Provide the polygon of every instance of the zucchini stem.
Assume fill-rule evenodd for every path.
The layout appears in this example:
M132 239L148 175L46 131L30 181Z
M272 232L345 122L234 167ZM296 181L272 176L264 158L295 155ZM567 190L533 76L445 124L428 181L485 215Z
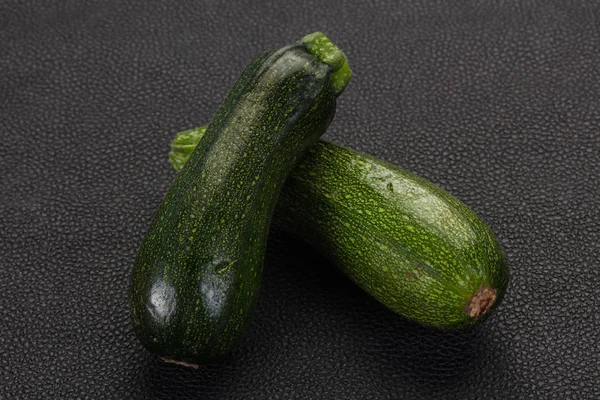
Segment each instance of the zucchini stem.
M333 71L332 76L332 83L338 95L346 88L352 76L352 72L347 62L347 59L343 51L333 43L332 43L328 37L321 32L315 32L306 36L299 41L307 47L308 51L324 63L332 67Z
M202 127L188 130L177 134L171 145L171 150L169 154L169 160L171 165L178 171L182 169L191 154L204 134L208 126L204 126Z

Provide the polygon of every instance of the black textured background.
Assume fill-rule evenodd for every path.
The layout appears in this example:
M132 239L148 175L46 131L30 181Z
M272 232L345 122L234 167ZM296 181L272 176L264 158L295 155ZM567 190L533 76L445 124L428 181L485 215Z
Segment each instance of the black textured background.
M221 399L600 399L599 291L600 279L600 9L591 1L316 1L0 1L0 398ZM492 227L505 247L513 273L509 291L499 311L478 330L442 335L402 320L368 297L309 247L276 229L272 229L258 309L243 341L224 363L193 370L161 363L139 346L130 327L126 291L131 263L153 213L175 175L167 161L168 146L175 132L207 123L239 73L261 51L291 42L314 30L322 30L346 51L355 76L338 103L338 112L326 138L384 158L436 182L470 204Z

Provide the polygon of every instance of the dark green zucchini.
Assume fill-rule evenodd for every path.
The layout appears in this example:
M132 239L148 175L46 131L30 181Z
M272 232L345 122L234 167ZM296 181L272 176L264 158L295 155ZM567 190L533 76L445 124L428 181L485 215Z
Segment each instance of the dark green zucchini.
M264 53L251 63L236 82L177 178L169 190L152 223L135 260L129 292L133 325L136 334L146 348L167 360L181 363L194 364L218 359L231 348L246 326L258 294L268 231L274 207L282 184L301 153L322 134L334 116L336 99L348 82L351 75L344 54L320 32L306 37L297 44Z
M396 313L422 324L443 329L458 329L473 325L500 303L508 284L509 272L503 250L487 225L468 207L450 194L426 180L382 160L320 140L310 147L288 178L282 190L274 221L317 247L338 267L362 288ZM172 146L170 161L179 170L206 128L199 128L177 134Z

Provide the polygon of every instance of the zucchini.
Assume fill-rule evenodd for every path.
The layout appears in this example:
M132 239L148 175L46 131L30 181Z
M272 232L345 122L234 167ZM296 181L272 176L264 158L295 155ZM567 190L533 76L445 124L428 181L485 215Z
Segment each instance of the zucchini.
M133 329L144 347L166 360L189 365L217 360L230 350L247 325L258 294L269 225L281 186L295 162L307 146L319 139L334 116L336 99L346 86L351 76L344 54L320 32L307 36L296 44L263 53L248 66L233 87L162 202L139 250L132 272L129 292Z
M382 160L324 141L320 141L310 147L288 178L281 193L274 221L314 245L357 284L387 307L403 317L427 326L448 330L465 328L478 322L500 303L508 284L509 272L503 250L489 227L466 205L431 182ZM178 133L173 142L169 161L178 171L185 163L188 155L204 132L205 127Z

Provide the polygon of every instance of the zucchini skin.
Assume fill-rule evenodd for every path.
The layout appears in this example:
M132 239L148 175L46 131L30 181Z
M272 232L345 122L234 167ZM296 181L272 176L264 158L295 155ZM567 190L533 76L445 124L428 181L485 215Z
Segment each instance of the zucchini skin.
M291 174L280 197L276 219L279 224L291 232L295 232L318 249L353 281L387 307L401 316L427 326L449 330L461 329L475 324L502 301L509 279L509 272L504 252L493 232L470 208L449 193L423 178L374 157L321 140L308 149L300 163Z
M277 206L274 222L315 246L353 281L391 310L404 317L424 325L445 330L454 330L469 327L484 319L503 299L509 280L509 271L504 252L492 231L470 208L446 191L427 180L377 158L321 140L309 147L286 181ZM203 134L203 127L179 133L173 142L170 157L171 164L178 170L184 165L190 150Z
M281 186L292 167L305 148L323 134L335 114L335 100L340 90L332 84L333 68L308 51L306 44L300 43L264 53L251 63L236 82L183 169L167 193L142 244L134 264L129 291L133 327L138 338L147 349L166 360L189 364L216 361L230 350L248 323L258 295L267 236L273 211Z

